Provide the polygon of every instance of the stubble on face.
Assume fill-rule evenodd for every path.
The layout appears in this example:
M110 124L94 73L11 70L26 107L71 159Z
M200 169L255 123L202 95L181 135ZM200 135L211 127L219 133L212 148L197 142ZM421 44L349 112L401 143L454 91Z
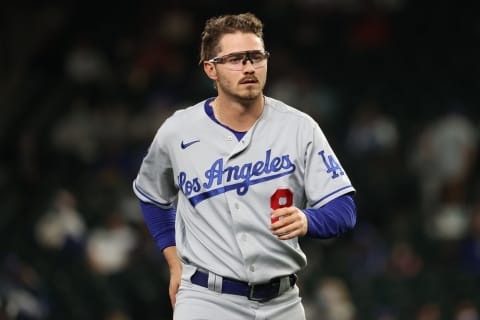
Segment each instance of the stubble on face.
M248 75L244 75L241 79L237 81L233 80L226 76L223 76L221 72L218 73L217 87L219 91L235 100L246 102L252 101L257 99L263 95L263 91L265 84L265 80L261 81L255 74Z

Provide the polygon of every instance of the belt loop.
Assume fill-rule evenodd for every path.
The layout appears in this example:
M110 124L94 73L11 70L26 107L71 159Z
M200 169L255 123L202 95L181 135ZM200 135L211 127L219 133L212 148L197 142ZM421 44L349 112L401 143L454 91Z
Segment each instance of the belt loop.
M220 276L212 272L208 272L208 289L218 293L221 293L222 291L222 286L223 278Z
M289 276L285 276L280 279L279 294L280 294L290 289L291 285L290 281L290 277Z

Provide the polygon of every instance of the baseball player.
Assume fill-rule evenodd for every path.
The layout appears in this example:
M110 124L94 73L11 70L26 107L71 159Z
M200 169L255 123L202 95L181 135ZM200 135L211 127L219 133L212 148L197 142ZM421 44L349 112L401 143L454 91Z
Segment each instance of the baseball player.
M218 94L183 110L177 111L160 126L132 186L139 199L145 220L153 237L164 254L170 269L170 296L174 312L174 319L182 320L187 319L306 319L296 281L295 273L307 265L306 257L299 245L298 238L304 236L319 238L337 237L354 227L356 220L356 209L352 196L355 190L317 123L308 115L282 102L263 94L267 76L267 63L270 55L264 48L262 22L251 13L210 18L206 23L202 36L200 62L206 74L213 82Z

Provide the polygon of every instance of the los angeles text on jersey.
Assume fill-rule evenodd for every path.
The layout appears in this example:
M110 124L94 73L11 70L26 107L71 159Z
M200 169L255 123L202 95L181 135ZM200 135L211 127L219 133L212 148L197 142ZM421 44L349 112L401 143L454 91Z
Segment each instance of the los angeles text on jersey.
M236 190L238 195L245 195L251 185L271 180L276 179L294 172L296 168L288 154L272 157L271 152L271 148L265 152L265 158L256 162L247 162L242 165L228 166L224 167L224 162L222 158L216 160L209 169L205 171L205 178L201 179L198 177L189 178L184 171L180 172L178 178L179 188L187 197L192 196L188 199L193 206L204 200L229 191ZM201 184L200 180L207 181Z

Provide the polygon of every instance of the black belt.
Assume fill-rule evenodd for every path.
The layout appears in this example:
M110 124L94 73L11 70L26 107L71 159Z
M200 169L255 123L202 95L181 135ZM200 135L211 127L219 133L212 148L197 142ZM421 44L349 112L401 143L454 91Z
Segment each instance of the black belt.
M241 281L227 278L223 278L222 283L222 288L221 293L240 295L245 296L250 300L264 302L278 296L285 291L280 291L280 286L282 277L273 279L269 282L260 284L251 284ZM208 273L197 270L191 278L191 283L208 288ZM292 274L288 276L290 288L295 285L297 278L296 274Z

